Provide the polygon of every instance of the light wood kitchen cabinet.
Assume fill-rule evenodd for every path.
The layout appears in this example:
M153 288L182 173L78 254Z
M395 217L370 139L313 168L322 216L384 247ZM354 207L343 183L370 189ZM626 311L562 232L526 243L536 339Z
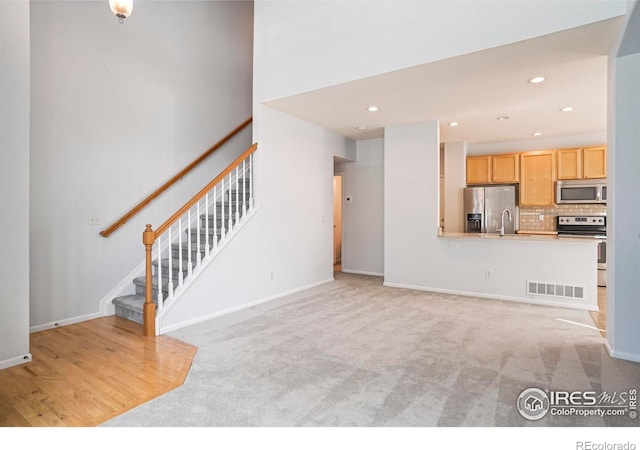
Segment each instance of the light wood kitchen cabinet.
M602 178L606 178L606 147L601 147L563 149L557 150L557 180L563 180L588 179Z
M554 205L554 187L556 167L556 152L552 150L546 151L538 151L521 153L520 158L520 206L550 206Z
M565 180L582 179L582 149L578 148L574 148L572 149L561 149L556 151L557 159L557 180Z
M606 178L607 174L606 165L606 147L591 147L591 148L582 148L583 170L583 178L587 179Z
M486 184L491 182L491 155L485 156L471 156L466 158L466 176L467 184Z
M512 154L504 154L477 156L473 156L467 157L466 165L467 184L496 184L517 183L519 180L519 154L514 153Z
M492 166L491 181L494 183L515 183L519 182L519 177L520 173L519 169L520 157L518 153L514 153L512 154L506 154L492 155Z

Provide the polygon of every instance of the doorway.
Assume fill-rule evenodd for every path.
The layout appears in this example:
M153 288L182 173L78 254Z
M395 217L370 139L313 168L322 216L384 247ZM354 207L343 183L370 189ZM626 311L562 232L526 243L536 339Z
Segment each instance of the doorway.
M334 219L333 231L334 229L333 238L333 255L334 271L341 271L342 233L342 175L334 175L333 182L333 204L334 213L333 215Z

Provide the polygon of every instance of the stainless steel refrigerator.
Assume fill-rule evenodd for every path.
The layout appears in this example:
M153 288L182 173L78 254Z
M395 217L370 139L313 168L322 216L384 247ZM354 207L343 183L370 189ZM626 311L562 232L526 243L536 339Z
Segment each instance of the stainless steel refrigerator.
M504 216L504 234L513 234L519 229L519 219L518 196L517 187L509 185L501 185L499 186L475 187L464 188L464 231L467 233L498 233ZM509 213L502 213L506 209ZM511 220L508 220L510 214Z

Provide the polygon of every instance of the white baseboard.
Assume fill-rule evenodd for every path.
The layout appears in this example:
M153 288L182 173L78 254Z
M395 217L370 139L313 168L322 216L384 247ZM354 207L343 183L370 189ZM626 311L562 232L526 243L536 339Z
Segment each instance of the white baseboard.
M547 306L552 306L583 310L587 311L591 309L589 305L572 304L561 302L536 299L537 298L522 298L509 296L505 296L483 293L472 292L444 289L395 283L388 282L384 281L383 286L390 287L440 293L483 298L533 304Z
M101 312L65 319L59 321L55 321L39 325L34 326L29 329L30 333L38 332L73 324L90 320L106 316Z
M32 357L31 353L27 353L27 354L12 358L0 361L0 370L6 369L12 367L30 362L32 361Z
M160 325L158 327L158 334L164 334L189 326L213 319L262 304L295 294L299 292L320 286L334 281L334 278L330 278L322 281L276 294L265 298L229 308L190 320L169 326L164 327Z
M622 359L634 362L640 362L640 355L631 353L623 352L619 352L612 349L607 339L605 339L604 342L605 347L612 358Z
M384 273L365 271L349 269L342 268L341 271L345 273L356 274L364 275L377 276L381 277L384 276Z

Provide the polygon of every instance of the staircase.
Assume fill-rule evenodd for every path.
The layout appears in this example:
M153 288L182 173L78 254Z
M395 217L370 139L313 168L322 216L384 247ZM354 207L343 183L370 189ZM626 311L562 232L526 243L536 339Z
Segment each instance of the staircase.
M157 251L154 247L152 286L153 300L158 310L159 293L166 303L167 299L175 301L184 287L195 279L204 266L221 250L221 245L233 235L237 225L244 220L251 211L253 202L246 194L251 191L251 180L250 171L246 171L243 177L228 183L233 187L224 191L220 198L214 197L207 207L209 213L196 215L198 224L192 224L182 231L183 235L170 240L170 249L166 250L166 257L161 258L158 265ZM142 324L144 320L143 313L143 306L145 302L146 280L144 275L133 279L134 293L118 297L112 300L116 315Z

